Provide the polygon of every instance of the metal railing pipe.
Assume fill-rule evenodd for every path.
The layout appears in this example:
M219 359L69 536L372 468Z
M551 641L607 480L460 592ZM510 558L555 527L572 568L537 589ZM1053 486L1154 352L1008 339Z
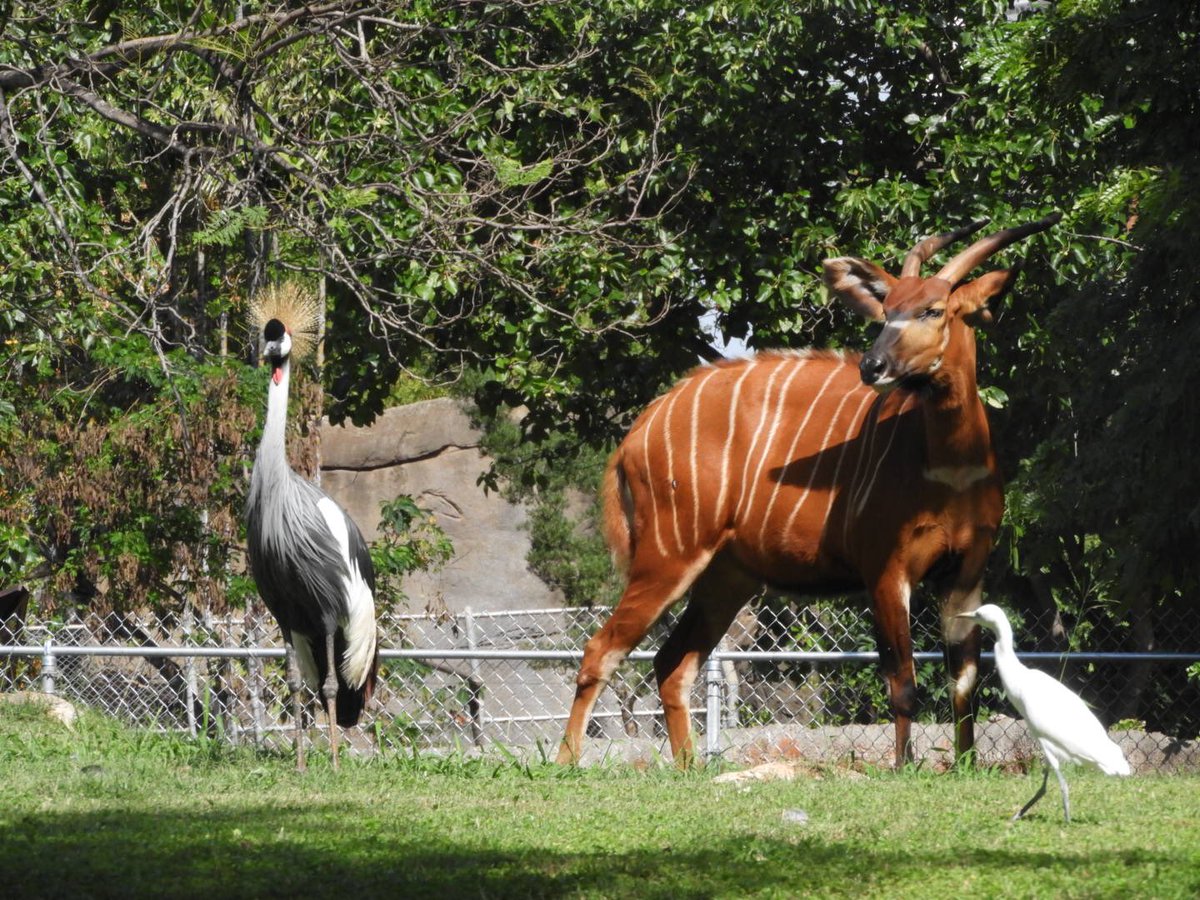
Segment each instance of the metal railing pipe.
M242 658L284 658L284 647L223 647L178 645L162 646L52 645L48 639L45 645L0 645L0 655L27 656L45 656L50 646L50 659L65 656ZM480 660L579 661L583 655L583 650L560 650L469 648L380 648L380 656L385 659L455 659ZM878 662L877 651L753 651L719 650L713 652L710 659L721 661L838 663L843 662ZM1190 663L1200 661L1200 652L1018 652L1022 660L1129 663L1161 662L1166 663ZM935 651L920 651L913 654L915 662L942 661L943 653ZM655 650L632 651L627 658L632 661L653 661ZM994 654L987 652L980 655L984 661L994 660Z

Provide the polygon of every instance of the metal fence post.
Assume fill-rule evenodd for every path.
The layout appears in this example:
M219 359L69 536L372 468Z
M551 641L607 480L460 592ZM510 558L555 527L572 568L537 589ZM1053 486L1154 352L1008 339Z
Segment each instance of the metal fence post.
M56 658L53 652L53 636L48 636L43 644L42 667L42 679L43 693L50 695L55 695L55 677L57 673L57 667Z
M471 693L471 699L468 706L472 728L472 736L474 744L478 747L483 747L483 715L481 706L480 687L482 683L480 676L480 660L473 656L468 662L470 675L468 682ZM471 607L467 606L464 610L465 625L468 647L472 651L476 651L478 647L478 626Z
M471 607L467 605L464 609L465 629L468 649L474 651L478 649L478 627ZM478 681L479 673L479 660L473 656L469 661L469 667L472 679Z
M705 754L706 758L713 758L720 750L720 736L722 680L721 662L714 653L707 661L705 669L706 697L706 717Z
M185 658L185 712L188 734L194 738L197 733L197 726L195 710L197 691L196 666L195 657L190 655ZM193 646L194 614L191 602L185 604L182 628L184 643L188 646Z
M253 656L246 659L247 678L249 687L254 746L261 748L264 744L265 734L264 729L265 707L264 701L265 685L265 664L263 660ZM247 606L244 618L247 638L251 647L256 647L260 643L261 633L260 627L262 620L258 613L257 602L250 602Z

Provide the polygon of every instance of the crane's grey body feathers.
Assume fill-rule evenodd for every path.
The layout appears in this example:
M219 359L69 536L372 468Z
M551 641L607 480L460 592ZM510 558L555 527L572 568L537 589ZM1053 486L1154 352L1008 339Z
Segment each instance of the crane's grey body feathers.
M282 476L290 482L285 490L271 476L253 477L247 519L251 569L262 598L295 649L304 680L315 689L324 681L326 667L322 637L333 632L339 668L338 724L356 724L363 704L353 698L370 676L376 650L373 606L374 572L365 541L352 519L329 497L285 466ZM256 463L255 476L265 467Z
M1130 766L1119 746L1109 738L1104 727L1079 696L1047 673L1026 667L1016 656L1011 626L1004 612L994 604L985 604L973 612L959 615L985 625L996 633L995 653L996 665L1007 696L1026 721L1028 729L1041 748L1047 765L1042 784L1037 793L1013 818L1020 819L1045 792L1049 771L1053 771L1060 785L1065 820L1070 821L1069 792L1060 766L1064 763L1092 765L1109 775L1130 775Z

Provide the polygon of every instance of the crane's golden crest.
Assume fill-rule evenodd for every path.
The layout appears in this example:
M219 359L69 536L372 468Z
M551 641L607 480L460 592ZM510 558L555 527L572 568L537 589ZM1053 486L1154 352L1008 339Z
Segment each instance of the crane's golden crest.
M297 360L302 359L314 350L319 336L324 311L320 299L309 289L293 280L270 285L256 292L249 305L248 318L251 330L261 342L264 328L271 319L277 319L283 323L291 337L291 357Z

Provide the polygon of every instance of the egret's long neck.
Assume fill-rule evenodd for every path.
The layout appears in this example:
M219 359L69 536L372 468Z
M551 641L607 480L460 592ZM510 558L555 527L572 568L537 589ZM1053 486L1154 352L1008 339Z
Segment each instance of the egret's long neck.
M996 638L994 648L996 664L1003 680L1006 672L1011 672L1024 668L1024 664L1020 662L1016 655L1012 629L1010 623L1005 619L1001 619L995 623Z
M290 361L285 358L279 371L278 382L273 376L269 382L267 412L261 440L256 459L256 469L261 466L265 469L287 469L287 462L285 444L285 436L290 374Z

